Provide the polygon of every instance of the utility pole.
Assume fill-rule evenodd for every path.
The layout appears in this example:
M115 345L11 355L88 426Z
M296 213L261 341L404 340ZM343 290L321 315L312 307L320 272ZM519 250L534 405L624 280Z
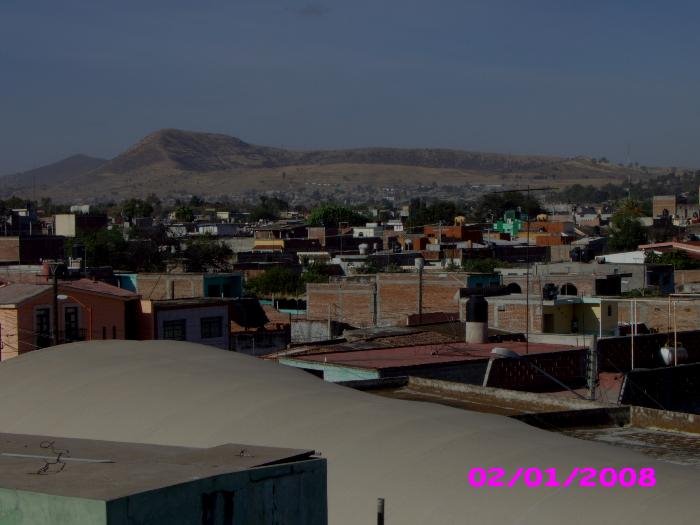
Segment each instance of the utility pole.
M531 191L542 191L555 189L551 187L545 187L531 188L529 183L526 189L527 202L526 200L526 245L525 249L526 257L526 331L525 335L526 339L525 353L529 355L529 342L530 320L529 295L530 271L530 251L529 247L530 243L530 215L527 207L530 203L530 199ZM505 190L490 192L490 194L511 193L516 193L521 190L513 189L515 190Z
M378 498L377 517L377 525L384 525L385 523L385 499L383 498Z
M414 260L417 267L418 273L418 311L418 321L420 325L422 325L423 317L423 268L424 262L422 258Z
M58 269L60 264L59 261L54 261L49 265L53 272L53 328L52 332L53 338L53 345L56 346L59 344L58 326L59 323L58 306Z
M373 326L376 327L378 326L378 313L377 309L378 305L378 287L377 276L375 276L375 281L373 284L372 293L373 291Z
M591 345L589 351L587 371L589 375L587 379L589 392L589 399L593 402L596 398L596 389L598 382L597 344L597 339L594 334L592 338Z

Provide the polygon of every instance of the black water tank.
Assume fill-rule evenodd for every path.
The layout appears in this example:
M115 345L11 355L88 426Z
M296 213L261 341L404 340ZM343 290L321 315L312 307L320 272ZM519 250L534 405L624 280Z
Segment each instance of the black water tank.
M472 295L467 302L466 315L466 321L471 322L488 323L488 303L482 295Z

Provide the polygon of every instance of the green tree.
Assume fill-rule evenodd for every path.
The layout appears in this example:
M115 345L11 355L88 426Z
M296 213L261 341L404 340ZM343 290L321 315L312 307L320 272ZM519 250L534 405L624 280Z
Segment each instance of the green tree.
M133 269L132 262L129 258L127 241L123 237L120 231L116 229L105 229L94 232L81 234L75 238L67 240L65 247L68 254L71 254L73 246L77 244L82 244L85 249L86 264L93 267L102 266L111 266L116 269L127 270Z
M665 264L672 265L677 270L683 270L696 269L700 268L700 260L690 258L687 252L680 250L673 250L669 252L659 253L648 251L645 257L645 261L650 264Z
M273 295L283 295L295 297L304 293L300 273L290 268L278 266L274 266L255 277L249 279L246 283L246 289L255 295L266 297Z
M188 206L183 205L175 209L175 216L176 220L186 222L190 222L194 220L194 212L192 208Z
M233 254L232 250L227 246L219 243L211 236L206 235L202 237L189 242L182 254L186 270L192 272L217 271L226 271L230 269L230 261Z
M486 194L479 198L472 213L473 218L479 221L485 221L492 217L495 219L502 217L506 211L519 209L533 219L540 213L544 211L538 199L531 195L517 191L511 192Z
M150 202L139 199L132 198L123 202L121 206L121 214L125 219L130 221L135 218L140 217L148 217L152 216L154 209L153 205Z
M369 220L366 216L348 207L334 204L323 204L313 209L308 219L307 224L311 226L315 226L338 227L339 223L348 223L349 226L358 226L363 225Z
M259 203L252 209L250 217L251 221L268 220L275 220L279 218L282 211L285 211L289 209L289 203L282 199L275 197L259 196Z
M410 201L409 212L408 227L411 228L440 223L447 225L453 224L455 217L465 213L463 207L455 202L438 200L439 201L428 202L424 199L419 198L415 198Z
M614 251L636 250L638 246L647 242L647 230L640 222L638 218L643 216L642 207L638 200L626 199L621 203L616 212L612 215L610 226L610 237L608 241L608 248Z
M298 297L305 293L307 283L319 283L328 282L329 279L326 270L326 265L316 263L308 266L305 272L300 273L292 268L284 267L272 267L261 274L248 280L246 284L246 289L251 292L259 296L268 297L273 295L278 296L283 296Z
M473 259L467 259L462 262L462 270L469 272L486 273L492 273L498 266L499 268L510 266L507 262L492 258L477 258Z

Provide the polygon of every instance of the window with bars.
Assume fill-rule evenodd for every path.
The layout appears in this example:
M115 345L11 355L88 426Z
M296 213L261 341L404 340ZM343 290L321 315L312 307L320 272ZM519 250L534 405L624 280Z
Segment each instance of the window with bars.
M213 338L217 338L222 337L223 331L222 327L223 323L223 319L220 315L215 317L207 317L201 318L201 338L204 339Z
M163 328L162 339L171 340L186 340L186 322L184 318L179 320L171 320L163 322Z

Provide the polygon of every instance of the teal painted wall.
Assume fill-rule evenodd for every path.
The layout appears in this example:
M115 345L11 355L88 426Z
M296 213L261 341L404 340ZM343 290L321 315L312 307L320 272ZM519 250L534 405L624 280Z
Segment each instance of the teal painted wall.
M285 358L281 358L277 361L283 365L306 369L323 371L323 380L330 382L336 382L371 379L378 379L380 376L377 370L354 368L300 360Z
M107 508L105 501L65 497L31 492L0 488L0 525L107 525Z
M118 283L119 287L133 292L138 292L137 279L137 274L117 274Z
M108 525L189 525L202 523L202 517L205 512L212 518L211 523L242 525L258 524L263 525L327 525L327 508L326 459L313 459L305 461L259 468L198 480L163 489L143 493L108 502Z
M242 275L204 275L204 297L221 297L221 291L224 290L224 297L241 297L243 294L243 280Z
M501 284L501 278L500 274L492 273L494 274L472 274L467 277L467 287L470 288L498 286Z
M327 464L325 459L314 458L308 460L278 465L260 467L189 482L137 494L107 502L89 499L73 498L0 488L0 525L189 525L202 523L203 512L212 517L211 523L242 525L256 524L263 525L283 524L288 525L327 525Z

